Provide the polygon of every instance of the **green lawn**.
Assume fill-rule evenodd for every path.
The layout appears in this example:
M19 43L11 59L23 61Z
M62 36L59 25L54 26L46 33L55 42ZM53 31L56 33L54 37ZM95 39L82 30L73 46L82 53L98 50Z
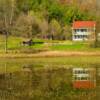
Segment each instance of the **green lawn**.
M33 38L33 42L35 42L36 43L34 45L30 46L23 46L22 43L23 40L27 40L27 39L20 37L9 36L8 41L8 50L12 51L12 50L16 51L27 52L33 52L35 50L53 50L68 51L99 51L100 49L100 48L98 48L90 47L89 43L83 42L78 42L66 41L50 40L34 39ZM0 51L3 52L4 52L5 44L5 37L2 35L0 35ZM37 43L36 42L42 42L44 43Z
M80 43L74 43L70 45L63 44L65 45L58 45L60 44L56 45L52 45L51 49L54 50L81 50L86 48L86 46L84 44Z

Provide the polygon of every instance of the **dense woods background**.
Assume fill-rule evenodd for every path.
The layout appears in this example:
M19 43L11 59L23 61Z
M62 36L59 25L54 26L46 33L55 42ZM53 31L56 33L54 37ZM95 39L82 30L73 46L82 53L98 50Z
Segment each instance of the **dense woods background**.
M0 33L3 34L18 36L26 37L30 38L31 37L38 37L52 39L70 39L71 37L71 25L74 20L94 20L99 21L100 19L99 15L100 15L99 11L100 9L100 0L60 0L0 0Z

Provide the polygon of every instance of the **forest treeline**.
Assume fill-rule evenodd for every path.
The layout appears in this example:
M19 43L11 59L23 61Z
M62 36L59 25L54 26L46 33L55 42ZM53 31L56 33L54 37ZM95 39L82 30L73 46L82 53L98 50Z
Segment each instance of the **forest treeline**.
M3 34L18 36L26 37L30 38L31 37L38 37L52 39L70 39L71 37L71 26L73 21L76 20L100 20L99 16L99 6L97 6L97 2L94 0L0 0L0 33Z

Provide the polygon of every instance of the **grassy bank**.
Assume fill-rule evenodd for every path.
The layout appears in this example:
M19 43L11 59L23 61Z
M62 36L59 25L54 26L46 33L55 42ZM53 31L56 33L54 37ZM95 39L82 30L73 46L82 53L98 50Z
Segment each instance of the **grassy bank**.
M9 58L11 59L7 58L0 58L0 63L9 63L14 64L12 63L22 64L20 63L24 64L22 63L29 64L37 64L35 63L40 64L46 64L50 65L49 64L54 65L58 64L56 65L66 65L64 64L69 65L81 65L96 64L100 64L100 56L94 56L96 57L92 56L70 56L68 57L40 57L26 58L28 57L20 58Z
M22 71L23 66L27 66L37 69L47 69L64 68L79 67L99 67L100 65L100 56L79 56L81 57L77 56L71 56L67 57L42 57L26 58L28 57L24 58L0 58L0 73L5 73L5 71L7 72L11 72Z

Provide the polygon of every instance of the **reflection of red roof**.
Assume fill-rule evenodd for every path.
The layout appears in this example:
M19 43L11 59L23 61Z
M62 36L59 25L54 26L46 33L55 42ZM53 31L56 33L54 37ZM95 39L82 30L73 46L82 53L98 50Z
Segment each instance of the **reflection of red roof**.
M73 87L76 88L80 88L78 89L82 88L86 89L91 88L95 88L96 87L96 83L95 82L87 81L76 81L73 83Z
M96 22L94 21L76 21L74 22L73 23L73 27L74 29L81 28L92 28L96 26Z

